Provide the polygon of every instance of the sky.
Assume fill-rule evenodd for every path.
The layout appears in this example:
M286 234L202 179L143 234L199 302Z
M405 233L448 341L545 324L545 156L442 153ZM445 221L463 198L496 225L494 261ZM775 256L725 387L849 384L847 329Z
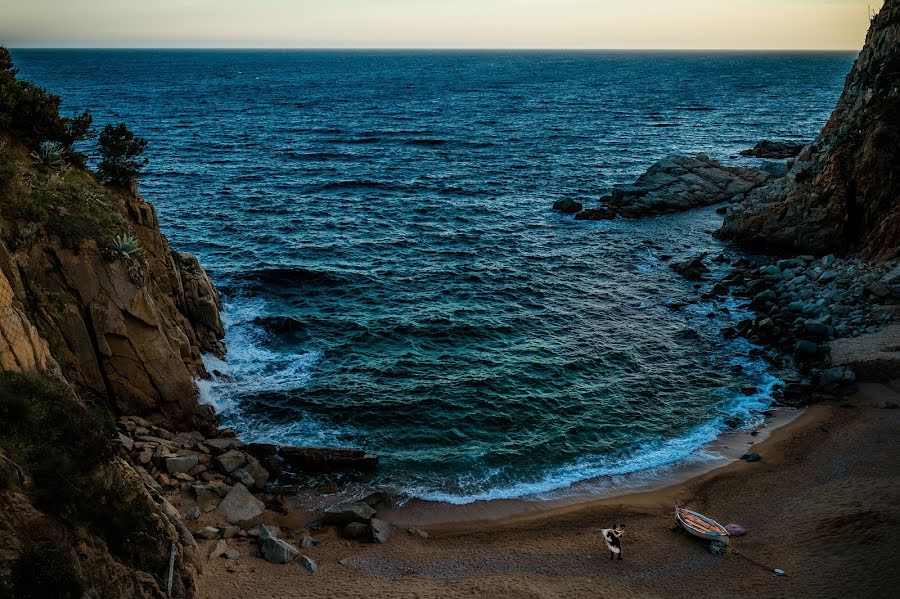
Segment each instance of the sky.
M881 7L881 0L0 0L0 44L12 47L264 47L295 48L536 48L607 49L809 49L860 50L868 27L868 12Z

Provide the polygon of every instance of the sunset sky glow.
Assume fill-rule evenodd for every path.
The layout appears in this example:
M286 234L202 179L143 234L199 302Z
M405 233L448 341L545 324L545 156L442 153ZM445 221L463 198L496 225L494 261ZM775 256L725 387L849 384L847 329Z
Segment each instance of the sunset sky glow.
M349 0L27 0L0 0L0 44L16 47L274 47L297 48L515 48L632 49L860 49L868 24L868 11L880 7L880 0Z

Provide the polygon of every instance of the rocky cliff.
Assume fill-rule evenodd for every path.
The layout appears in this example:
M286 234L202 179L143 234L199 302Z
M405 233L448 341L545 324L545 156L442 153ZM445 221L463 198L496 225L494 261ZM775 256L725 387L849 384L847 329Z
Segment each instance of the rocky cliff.
M792 166L787 177L776 180L748 194L747 198L730 207L719 235L754 249L792 253L824 254L831 252L857 253L866 258L882 261L900 257L900 0L886 0L883 8L873 20L865 45L846 80L842 95L830 119L813 143L806 147Z
M59 98L17 77L5 49L0 48L0 539L0 597L193 597L201 564L196 541L157 484L116 440L115 415L130 414L171 437L167 430L215 429L212 411L199 405L195 379L206 376L201 354L224 355L219 296L195 257L173 251L160 231L154 207L132 188L104 186L83 166L83 157L72 149L73 140L83 139L91 120L88 114L66 119L58 114Z
M201 353L224 354L218 295L195 257L172 251L159 229L155 208L134 191L101 187L85 172L71 168L64 172L41 171L23 149L8 148L5 156L14 166L15 177L7 184L0 224L4 234L0 242L0 364L4 369L24 371L32 369L60 374L81 394L102 399L118 414L136 414L183 430L194 426L197 416L208 421L209 415L197 406L194 378L205 376ZM133 255L119 250L114 239L128 235L138 244Z

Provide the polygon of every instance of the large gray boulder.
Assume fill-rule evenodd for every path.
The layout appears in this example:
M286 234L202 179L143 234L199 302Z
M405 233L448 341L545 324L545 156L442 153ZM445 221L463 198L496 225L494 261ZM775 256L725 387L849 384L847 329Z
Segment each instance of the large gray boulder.
M229 523L246 529L258 524L263 514L265 507L263 503L251 494L243 484L237 482L221 502L217 509L226 519Z

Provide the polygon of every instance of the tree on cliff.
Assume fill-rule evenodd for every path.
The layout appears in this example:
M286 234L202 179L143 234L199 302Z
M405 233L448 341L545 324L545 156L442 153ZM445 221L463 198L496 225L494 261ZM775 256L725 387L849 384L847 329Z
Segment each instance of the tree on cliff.
M127 186L136 178L139 172L147 164L147 158L141 158L147 146L147 141L143 138L135 135L123 122L117 125L106 125L100 134L98 142L100 154L102 159L98 166L98 173L101 180L108 185Z
M59 116L60 97L35 84L17 78L18 70L14 68L10 52L4 47L0 47L0 130L4 130L18 137L29 147L36 150L43 142L51 142L60 144L66 152L66 157L80 164L84 158L73 149L74 144L91 136L92 115L87 111L68 117Z

